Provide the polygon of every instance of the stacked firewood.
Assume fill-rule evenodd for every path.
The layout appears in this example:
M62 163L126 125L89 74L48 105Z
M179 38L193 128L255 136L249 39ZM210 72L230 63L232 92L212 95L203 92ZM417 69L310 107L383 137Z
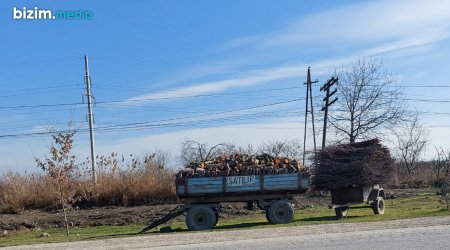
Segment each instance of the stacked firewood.
M272 174L292 173L304 169L303 165L296 160L282 157L274 157L268 154L257 155L233 154L234 155L220 156L214 159L208 161L192 162L177 174L177 178L204 177L229 176Z
M374 139L362 142L350 144L346 144L327 147L319 152L314 159L314 167L313 184L317 189L326 190L356 186L361 186L379 184L387 184L393 182L396 178L391 155L388 149L380 143L378 139Z

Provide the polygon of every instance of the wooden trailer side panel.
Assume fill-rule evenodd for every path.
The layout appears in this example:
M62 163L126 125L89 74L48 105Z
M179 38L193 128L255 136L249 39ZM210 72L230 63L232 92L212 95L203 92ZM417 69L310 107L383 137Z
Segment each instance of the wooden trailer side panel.
M182 197L217 194L218 195L226 195L265 192L286 191L308 189L310 185L309 175L298 173L288 173L290 174L267 175L239 176L214 177L191 178L179 180L176 183L177 194Z

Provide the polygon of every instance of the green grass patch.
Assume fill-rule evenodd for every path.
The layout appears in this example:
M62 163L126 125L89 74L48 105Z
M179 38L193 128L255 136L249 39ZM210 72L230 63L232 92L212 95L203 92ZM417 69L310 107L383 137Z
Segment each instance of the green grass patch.
M384 215L375 215L371 208L361 208L363 205L351 207L347 219L337 220L333 210L326 207L316 207L296 210L294 222L286 225L272 225L268 224L263 211L255 216L250 217L227 219L220 219L218 225L214 230L244 229L261 227L293 226L332 223L365 222L386 220L390 220L432 216L441 216L450 215L450 211L446 210L446 205L439 197L431 193L424 193L411 198L403 198L390 200L386 200L386 210ZM30 244L73 241L103 239L109 238L142 235L137 233L145 226L141 225L130 225L126 226L105 226L93 227L71 228L69 237L65 236L65 229L51 229L33 232L18 232L8 236L0 238L0 246L6 246ZM183 221L178 221L169 225L174 229L174 234L178 231L187 232L187 229ZM146 235L152 235L159 234L158 229L154 229ZM44 231L50 234L50 237L45 238L40 236Z

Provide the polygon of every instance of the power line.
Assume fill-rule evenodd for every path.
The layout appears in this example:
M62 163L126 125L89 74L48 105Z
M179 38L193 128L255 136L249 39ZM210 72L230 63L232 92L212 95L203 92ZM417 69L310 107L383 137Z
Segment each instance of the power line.
M80 61L83 59L79 58L74 58L70 59L61 59L49 60L31 61L26 61L11 63L1 63L0 66L12 66L17 65L34 64L41 64L54 63L71 62L76 61Z
M217 115L224 114L232 112L236 112L256 109L260 108L273 106L291 103L299 101L304 99L292 99L294 100L290 100L272 103L259 105L248 107L229 110L223 111L214 112L203 114L174 118L167 119L156 121L159 122L165 122L183 119L189 119L207 116ZM151 123L155 123L153 122L135 122L137 123L132 123L117 125L106 126L97 128L97 130L103 129L110 129L119 127L134 126L141 125L145 125ZM0 134L0 138L11 137L15 136L13 135L5 135L1 136ZM24 134L26 136L34 133L28 133ZM36 134L41 136L41 133Z
M273 114L295 114L300 115L300 112L287 112L274 111L270 112L266 112L259 114L243 114L231 117L223 118L212 118L201 120L194 121L174 122L163 122L171 119L142 123L138 123L124 124L113 126L106 126L102 127L100 126L96 128L96 132L110 132L123 131L144 129L153 128L165 128L183 126L183 127L188 126L205 125L217 122L241 121L249 118L270 117L274 117ZM68 130L58 130L60 131L44 132L36 132L16 134L12 134L0 135L0 139L11 138L31 137L48 135L58 133L71 132ZM84 134L90 132L86 129L81 129L76 132Z
M272 106L279 105L296 102L302 100L304 100L304 98L300 98L302 99L296 99L267 104L265 104L254 106L248 107L229 110L223 111L214 112L203 114L188 116L176 118L173 118L161 120L158 122L164 122L182 119L189 119L207 116L217 115L221 114L232 113L242 111L255 109ZM136 125L147 124L150 122L139 122L135 123L131 123L127 124L127 126L132 125ZM103 127L106 128L112 128L116 126L111 126L109 127Z
M25 92L34 91L39 90L37 91L45 90L49 90L53 89L64 88L74 86L80 86L80 84L78 82L77 84L73 83L74 84L67 84L59 85L57 84L53 86L43 87L35 88L21 89L2 91L0 91L0 94L7 93Z
M131 103L147 101L168 100L173 99L177 99L186 98L186 96L174 96L174 97L150 98L145 98L125 100L120 100L102 101L94 103L96 104L106 104L127 103ZM47 104L28 105L10 106L0 106L0 109L12 109L35 108L48 107L69 106L82 105L82 102L75 102L73 103L69 103ZM278 89L265 89L263 90L258 90L246 91L226 93L208 94L200 94L196 95L188 96L190 98L210 96L223 96L240 94L253 93L272 91ZM294 87L290 88L284 88L287 89L294 89ZM281 87L277 90L282 89ZM179 94L184 94L183 92Z

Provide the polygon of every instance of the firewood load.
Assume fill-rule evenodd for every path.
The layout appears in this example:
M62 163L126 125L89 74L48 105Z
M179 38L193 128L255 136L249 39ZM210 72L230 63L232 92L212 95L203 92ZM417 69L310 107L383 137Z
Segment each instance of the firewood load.
M350 144L345 144L327 147L321 150L314 159L313 184L317 190L327 190L339 188L345 188L353 186L362 186L378 184L390 184L396 180L396 174L393 164L393 159L388 149L380 143L379 139L374 139L363 142Z
M304 166L296 160L282 157L274 157L268 154L257 155L233 154L234 155L221 156L208 161L192 162L177 174L177 178L204 177L229 176L251 175L270 174L276 174L291 173L305 170Z

